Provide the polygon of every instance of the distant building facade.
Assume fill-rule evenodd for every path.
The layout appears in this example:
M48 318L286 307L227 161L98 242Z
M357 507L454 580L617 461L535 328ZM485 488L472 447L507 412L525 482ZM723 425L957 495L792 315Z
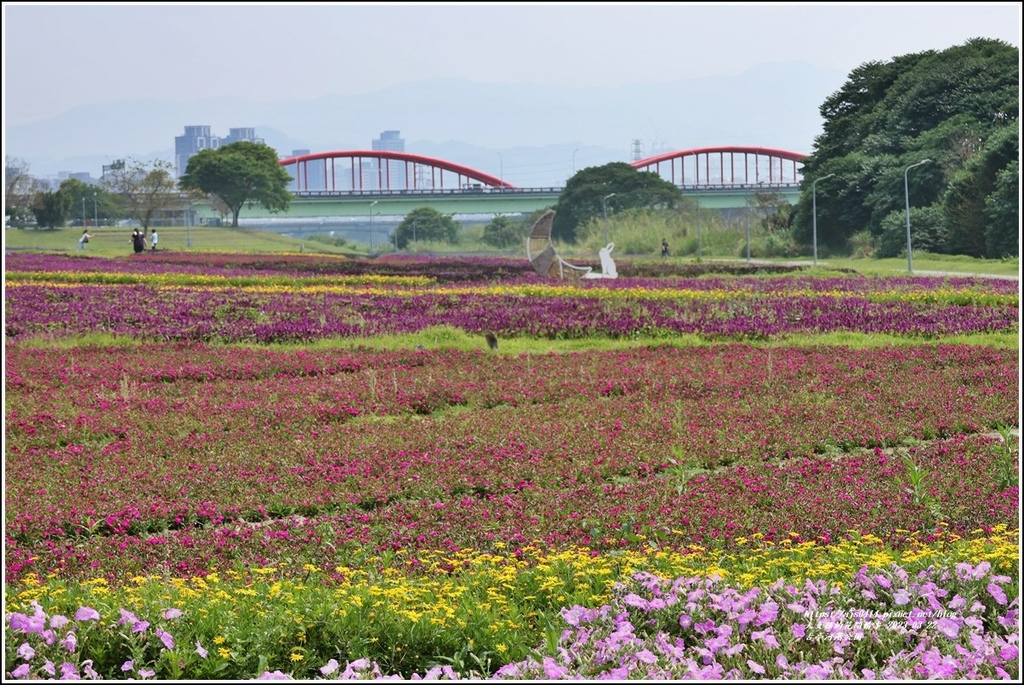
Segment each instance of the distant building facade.
M376 167L364 171L364 187L372 189L378 189L383 186L398 189L408 188L408 180L401 177L406 165L400 162L388 161L382 165L379 176ZM379 138L372 140L372 151L405 152L405 141L400 135L400 130L386 130L381 133Z
M255 137L255 128L230 128L228 136L222 137L212 135L210 126L200 125L184 126L184 135L175 137L175 167L179 177L184 174L190 157L205 149L216 149L223 145L244 141L263 143L263 139Z

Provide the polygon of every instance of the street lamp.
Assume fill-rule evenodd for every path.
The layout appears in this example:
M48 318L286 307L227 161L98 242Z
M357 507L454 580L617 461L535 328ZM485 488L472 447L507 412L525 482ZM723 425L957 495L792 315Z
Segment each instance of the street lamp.
M572 157L572 164L573 174L575 174L576 170L576 154L578 151L578 149L574 149Z
M911 237L910 214L908 176L908 171L912 168L922 165L931 161L930 159L925 159L917 163L911 165L906 168L904 174L905 181L906 225L907 241L908 273L912 273L912 256Z
M370 254L374 254L374 205L381 201L375 199L370 205Z
M608 222L607 215L607 200L615 195L615 192L607 195L602 198L603 216L604 230L605 236L605 245L609 244Z
M97 197L97 192L95 190L93 193L94 215L94 226L95 228L98 224Z
M745 187L745 210L744 214L745 220L746 244L746 259L749 263L751 257L750 250L750 239L749 216L749 187Z
M87 222L86 213L86 208L85 210L86 202L85 196L83 193L82 200L82 226L85 227Z
M813 264L817 266L817 239L816 216L816 183L821 180L834 176L834 172L827 175L816 179L812 183L812 229L813 251Z
M499 177L501 180L501 184L499 187L499 191L503 190L505 185L503 171L503 158L500 151L495 151L499 157L500 170L499 171Z
M697 248L697 259L702 260L702 236L700 220L699 192L695 190L695 194L696 212L698 245Z

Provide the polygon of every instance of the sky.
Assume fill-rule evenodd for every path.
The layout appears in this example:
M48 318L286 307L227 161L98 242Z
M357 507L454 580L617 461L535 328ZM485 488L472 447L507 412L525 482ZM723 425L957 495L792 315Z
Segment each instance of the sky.
M1021 47L1021 3L593 3L30 3L3 3L4 128L49 119L81 105L154 98L184 101L238 94L254 101L305 100L333 94L356 94L428 78L453 77L488 83L589 87L664 83L685 79L738 75L759 64L800 61L846 74L867 61L888 61L899 55L944 49L977 37L1000 40Z

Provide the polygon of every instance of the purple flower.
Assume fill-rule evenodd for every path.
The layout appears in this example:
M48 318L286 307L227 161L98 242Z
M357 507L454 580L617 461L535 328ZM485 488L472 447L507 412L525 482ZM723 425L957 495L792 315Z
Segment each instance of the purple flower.
M181 617L183 613L180 609L174 608L170 608L165 611L163 616L167 620L172 620Z
M116 625L120 626L125 623L130 623L135 624L139 622L139 619L131 612L125 609L121 608L120 613L121 618L118 621Z
M565 678L568 674L568 670L560 665L553 658L545 656L543 660L543 665L546 677L550 679L560 679Z
M35 651L28 642L20 644L17 652L20 657L26 661L30 661L35 655Z
M290 679L290 675L286 674L279 670L272 671L274 672L266 671L257 679L262 680L286 680Z
M140 633L146 631L150 625L150 622L137 620L134 624L132 628L132 633Z
M995 600L1000 605L1005 605L1007 602L1006 595L1000 586L994 583L989 583L986 588L988 592Z
M946 617L936 620L936 626L940 633L941 633L950 639L955 639L959 633L960 627L957 621Z
M1017 647L1013 645L1007 644L1000 649L1000 657L1007 662L1016 660L1018 656L1019 651Z
M94 660L90 659L83 662L83 669L87 675L92 679L98 679L99 675L92 666Z
M11 673L12 678L20 679L30 675L31 671L29 664L22 664L14 669Z
M893 600L895 604L900 606L905 605L910 602L910 596L906 589L902 588L898 588L893 595Z
M155 675L155 671L150 669L142 669L138 671L139 675L143 678L147 678L151 677Z
M68 662L64 662L61 666L61 680L69 679L74 680L81 679L75 664Z
M52 661L46 660L42 668L48 675L55 676L55 666Z
M761 664L755 661L747 659L747 663L748 667L755 673L760 674L765 674L766 670Z
M173 636L169 633L158 628L156 631L157 636L168 650L174 649L174 640Z
M649 650L645 649L636 654L637 659L643 663L652 664L657 661L657 656Z
M806 625L802 624L795 623L791 625L791 630L794 636L798 639L804 638L806 631Z
M20 631L29 632L26 630L28 623L28 617L24 614L15 612L11 614L9 621L10 623L10 629L13 631Z
M74 632L68 632L61 644L66 648L69 653L74 653L77 647L77 638Z
M196 644L196 651L198 655L202 658L207 658L208 654L208 650L205 649L201 644L198 639L195 644Z
M96 610L87 606L78 609L75 615L75 620L79 621L100 620L100 615Z
M66 625L69 621L69 619L62 615L56 615L50 618L50 627L53 629L59 629Z
M339 666L338 662L332 658L325 665L320 668L320 672L324 675L329 675L333 673L338 670Z
M776 655L776 665L779 669L784 671L788 669L789 665L788 661L784 654L780 653Z
M134 660L127 660L121 667L122 672L126 672L134 670Z

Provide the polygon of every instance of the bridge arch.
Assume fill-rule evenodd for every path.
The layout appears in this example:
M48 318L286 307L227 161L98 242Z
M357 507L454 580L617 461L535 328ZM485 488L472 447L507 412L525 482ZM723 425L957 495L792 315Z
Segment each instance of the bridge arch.
M771 187L790 187L799 185L803 175L797 167L808 155L780 149L748 146L718 146L683 150L661 154L632 162L633 166L639 170L655 172L679 187L746 187L764 184Z
M438 190L446 188L457 190L472 190L485 186L499 188L516 188L502 179L466 166L439 159L404 152L386 151L349 150L305 154L281 159L278 164L286 167L293 179L291 189L297 191L337 191L361 192L383 190Z

